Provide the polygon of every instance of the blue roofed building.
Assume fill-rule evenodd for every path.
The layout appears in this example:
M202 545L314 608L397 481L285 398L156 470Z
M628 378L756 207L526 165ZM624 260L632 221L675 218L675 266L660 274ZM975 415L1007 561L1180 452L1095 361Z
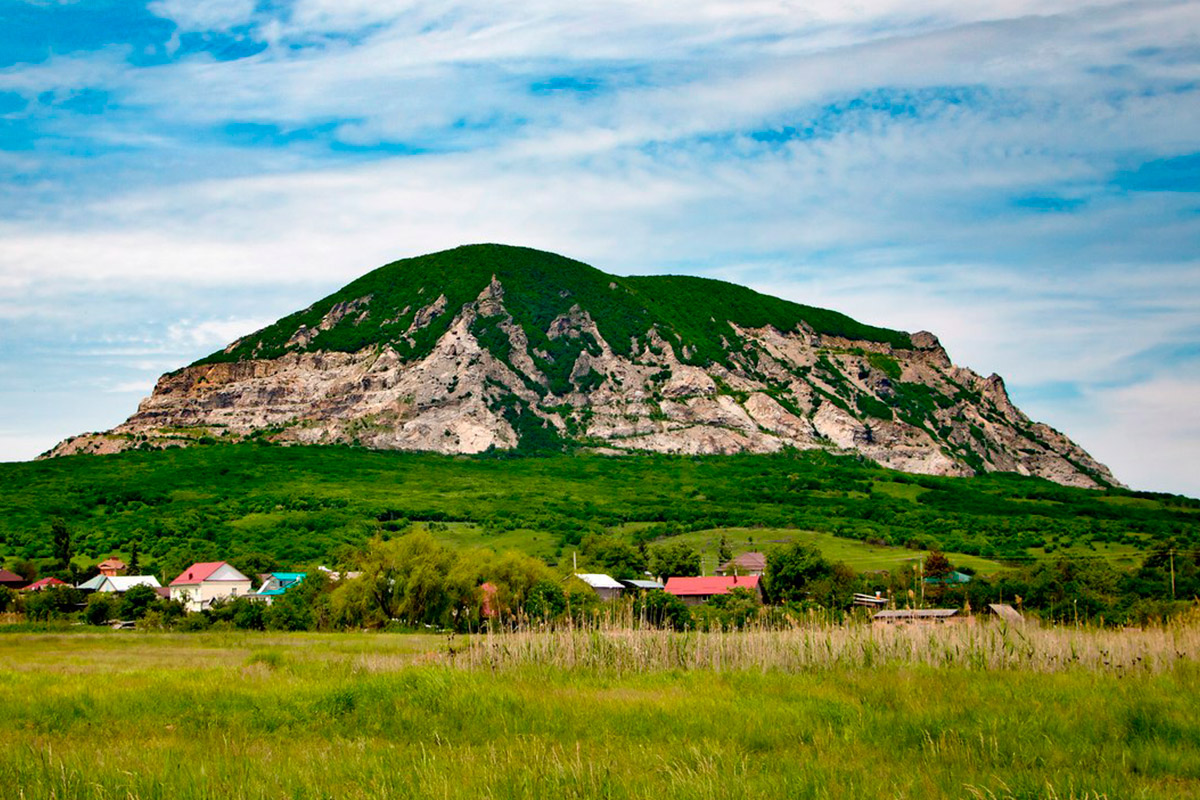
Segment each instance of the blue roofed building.
M298 585L304 580L306 573L288 572L273 572L263 576L263 583L257 591L250 595L251 599L261 600L269 604L276 598L283 595L290 589Z

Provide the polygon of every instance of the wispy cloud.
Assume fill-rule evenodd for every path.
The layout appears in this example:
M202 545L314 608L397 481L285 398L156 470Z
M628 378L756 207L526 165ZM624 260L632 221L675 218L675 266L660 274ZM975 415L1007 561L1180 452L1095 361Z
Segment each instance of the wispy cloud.
M73 4L26 3L0 38L0 339L0 374L13 385L66 380L112 398L152 380L158 357L186 362L388 260L472 241L503 241L553 249L617 272L689 271L723 277L897 327L934 329L956 357L983 372L1000 371L1030 412L1078 436L1130 483L1200 491L1200 482L1175 482L1124 444L1140 413L1161 415L1141 433L1173 453L1200 453L1200 437L1171 404L1195 389L1200 283L1197 160L1200 149L1200 6L1191 2L837 2L549 2L322 0L135 3L89 0ZM66 409L52 430L32 395L8 392L0 410L51 437L73 422ZM0 434L0 457L27 455L28 442L9 446Z

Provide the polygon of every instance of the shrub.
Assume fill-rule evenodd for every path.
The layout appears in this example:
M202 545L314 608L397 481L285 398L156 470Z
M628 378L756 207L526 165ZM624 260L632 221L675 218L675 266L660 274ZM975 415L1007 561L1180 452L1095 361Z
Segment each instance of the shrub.
M88 597L87 604L83 613L84 619L88 624L97 626L107 624L109 620L113 618L114 597L110 594L97 592Z

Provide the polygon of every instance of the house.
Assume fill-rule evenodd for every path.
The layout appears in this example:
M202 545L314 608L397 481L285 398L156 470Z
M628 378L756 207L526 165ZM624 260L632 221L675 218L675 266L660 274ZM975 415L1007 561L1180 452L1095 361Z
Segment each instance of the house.
M117 576L122 575L127 568L126 564L120 560L114 557L110 557L98 565L100 574L106 576Z
M17 590L23 587L29 582L21 576L8 570L0 568L0 587L8 588L13 590Z
M735 576L670 577L665 586L665 591L678 597L689 605L697 605L706 602L714 596L728 594L734 589L742 588L750 590L761 600L762 592L760 576Z
M170 583L170 600L182 602L187 611L191 612L204 610L210 606L214 600L223 600L249 595L252 591L252 581L225 561L195 563Z
M161 587L156 577L147 575L136 576L106 575L102 574L94 577L88 581L80 584L77 588L83 591L101 592L122 594L135 586L145 585L157 589Z
M766 568L766 555L760 552L743 553L721 565L716 571L717 575L761 576L765 574Z
M662 590L665 588L663 583L653 580L633 579L621 579L619 582L627 589L634 591L647 591Z
M959 615L959 609L894 609L878 611L872 618L875 624L956 624L968 618Z
M608 600L618 598L625 587L619 582L606 574L584 573L577 573L573 576L586 584L603 600Z
M51 588L60 587L71 587L69 584L57 578L49 577L37 581L26 586L22 591L40 591Z
M301 583L305 577L307 573L281 572L276 572L263 575L263 582L258 591L250 595L251 599L261 600L269 604L276 598L282 595L291 588Z

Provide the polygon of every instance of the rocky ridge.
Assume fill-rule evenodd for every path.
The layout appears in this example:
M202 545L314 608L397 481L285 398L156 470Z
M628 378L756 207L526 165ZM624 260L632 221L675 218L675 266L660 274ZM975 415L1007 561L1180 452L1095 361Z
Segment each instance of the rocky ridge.
M734 292L698 310L709 315L697 329L687 311L665 310L672 286L689 291L698 279L620 279L562 258L560 281L552 256L518 248L476 246L448 252L472 268L452 271L421 258L386 266L331 296L188 367L163 376L132 417L111 431L69 438L46 455L55 456L184 445L199 441L261 438L284 444L351 443L373 448L468 454L496 448L580 446L610 453L641 451L689 454L769 453L789 448L856 452L888 467L916 473L963 476L983 471L1012 471L1082 488L1117 484L1109 470L1055 429L1032 421L1013 405L999 375L985 377L953 363L933 333L902 334L874 328L717 282L704 282L700 290ZM782 308L768 323L745 309L756 297ZM522 267L535 253L541 267Z

